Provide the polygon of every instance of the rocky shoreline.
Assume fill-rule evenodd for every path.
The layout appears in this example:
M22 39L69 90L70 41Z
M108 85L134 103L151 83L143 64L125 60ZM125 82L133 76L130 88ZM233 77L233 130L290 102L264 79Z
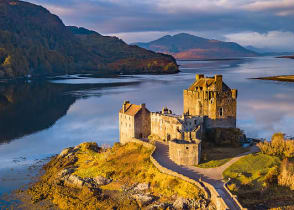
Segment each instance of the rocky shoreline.
M96 143L84 143L74 147L68 148L64 150L58 155L52 158L44 167L45 172L36 183L35 183L27 190L20 192L27 199L22 199L24 206L38 206L40 209L44 203L51 208L66 209L74 208L77 209L126 209L195 209L199 208L204 209L215 209L214 205L204 197L200 190L195 192L197 187L189 185L186 187L174 178L159 172L153 172L152 178L140 178L140 182L138 182L138 176L134 175L138 172L132 170L135 166L131 166L129 171L121 172L113 172L113 174L107 172L103 175L98 175L80 176L81 172L85 173L84 168L98 161L104 161L100 159L107 156L108 161L113 161L108 155L117 152L121 156L120 152L126 150L126 153L134 154L134 152L147 154L147 149L133 143L129 145L124 146L117 144L113 148L105 149L98 147ZM157 180L158 174L165 180L170 179L171 185L167 186L173 193L166 193L162 190L157 191L158 185L164 185ZM93 174L92 167L88 167L86 173ZM187 190L187 192L182 192L177 189L177 184L183 191ZM143 157L143 161L153 164ZM183 196L179 194L186 194L190 196ZM124 175L129 174L130 178ZM122 160L120 164L125 164Z

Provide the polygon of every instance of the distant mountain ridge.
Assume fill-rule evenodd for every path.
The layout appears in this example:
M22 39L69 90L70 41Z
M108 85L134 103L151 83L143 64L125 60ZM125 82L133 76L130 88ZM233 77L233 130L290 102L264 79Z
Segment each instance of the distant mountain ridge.
M247 49L258 53L259 54L263 56L290 56L294 54L294 52L279 51L273 50L275 49L261 48L257 48L253 46L246 46Z
M152 52L136 46L130 46L118 38L114 37L103 36L97 32L72 26L65 26L58 16L52 14L46 9L28 2L13 0L0 0L0 78L10 78L21 77L29 75L35 76L39 76L80 73L107 74L116 74L125 73L129 74L146 73L174 73L178 72L178 67L175 60L172 56Z
M143 48L157 52L169 54L173 56L178 59L209 59L228 58L247 57L258 56L258 53L247 49L236 43L232 42L225 42L216 40L208 39L192 35L185 33L181 33L173 36L168 35L156 40L149 42L145 43L141 42L136 43L132 43L132 45L136 45Z

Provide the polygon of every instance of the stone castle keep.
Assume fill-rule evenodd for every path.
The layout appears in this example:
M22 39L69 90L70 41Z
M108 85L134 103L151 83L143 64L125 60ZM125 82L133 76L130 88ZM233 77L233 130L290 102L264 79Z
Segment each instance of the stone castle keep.
M148 140L149 139L167 142L169 145L169 155L172 160L178 164L185 165L195 165L199 164L201 151L201 138L205 129L214 128L236 128L236 116L237 94L237 90L229 88L223 81L221 75L216 75L213 77L204 77L204 75L196 75L195 81L188 89L184 90L183 95L184 111L182 115L174 115L172 111L165 107L160 112L151 112L147 109L145 104L138 105L132 104L128 101L125 101L119 113L120 142L124 144L134 139Z

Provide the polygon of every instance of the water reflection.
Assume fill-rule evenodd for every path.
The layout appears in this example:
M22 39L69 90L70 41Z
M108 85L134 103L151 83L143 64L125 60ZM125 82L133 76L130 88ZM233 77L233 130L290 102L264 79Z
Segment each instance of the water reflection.
M46 83L23 83L21 84L9 84L0 87L0 143L6 142L6 143L14 139L22 137L50 127L61 117L65 115L68 109L75 101L75 97L63 94L65 88L62 86L58 86Z

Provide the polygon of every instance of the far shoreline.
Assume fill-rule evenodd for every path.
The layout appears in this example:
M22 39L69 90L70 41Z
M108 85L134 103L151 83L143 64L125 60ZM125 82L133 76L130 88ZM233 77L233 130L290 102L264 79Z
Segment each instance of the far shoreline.
M278 81L283 82L294 82L294 75L281 75L277 76L263 77L256 78L252 78L250 79L266 80Z

